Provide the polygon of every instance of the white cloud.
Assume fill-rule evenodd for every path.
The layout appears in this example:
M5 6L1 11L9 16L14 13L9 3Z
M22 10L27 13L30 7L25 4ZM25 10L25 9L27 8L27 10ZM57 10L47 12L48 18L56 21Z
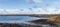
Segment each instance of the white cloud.
M26 0L26 1L28 4L32 4L33 0Z
M0 9L0 14L60 14L60 8L58 11L54 11L57 9L53 8L50 8L50 6L47 10L49 11L47 13L44 9L43 11L43 8L32 8L32 10L27 9L23 9L23 11L22 11L19 9Z
M41 0L32 0L36 3L39 3L43 1Z
M19 10L15 9L0 9L0 14L17 14L15 13L19 14Z
M41 0L26 0L27 3L32 4L33 2L38 3L44 2Z

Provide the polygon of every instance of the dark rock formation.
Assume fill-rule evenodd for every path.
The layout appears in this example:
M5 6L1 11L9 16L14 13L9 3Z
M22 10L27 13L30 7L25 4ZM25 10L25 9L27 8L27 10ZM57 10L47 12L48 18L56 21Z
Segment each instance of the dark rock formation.
M0 27L41 27L43 26L36 25L24 24L12 24L4 23L0 23Z

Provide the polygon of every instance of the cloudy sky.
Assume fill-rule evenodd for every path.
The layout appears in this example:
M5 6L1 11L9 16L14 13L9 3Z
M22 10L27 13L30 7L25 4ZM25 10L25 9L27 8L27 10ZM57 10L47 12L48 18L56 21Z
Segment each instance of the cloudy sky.
M0 14L60 14L60 0L0 0Z

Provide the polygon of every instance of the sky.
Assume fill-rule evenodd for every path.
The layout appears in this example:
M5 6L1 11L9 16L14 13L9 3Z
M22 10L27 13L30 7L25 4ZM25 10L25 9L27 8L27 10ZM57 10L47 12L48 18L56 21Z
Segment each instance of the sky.
M0 0L0 14L60 14L60 0Z

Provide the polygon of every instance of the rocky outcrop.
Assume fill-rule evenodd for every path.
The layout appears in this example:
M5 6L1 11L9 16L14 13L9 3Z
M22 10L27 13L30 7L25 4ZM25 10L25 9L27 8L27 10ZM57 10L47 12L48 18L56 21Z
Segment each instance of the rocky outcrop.
M46 21L52 23L56 23L57 17L59 16L53 16L51 17Z
M11 24L7 23L0 23L0 27L43 27L39 25L33 25L27 24L21 23L23 24L13 24L9 23Z
M48 19L42 19L31 21L29 21L33 23L37 23L44 24L42 23L47 24L55 24L57 20L57 17L59 16L53 16Z

